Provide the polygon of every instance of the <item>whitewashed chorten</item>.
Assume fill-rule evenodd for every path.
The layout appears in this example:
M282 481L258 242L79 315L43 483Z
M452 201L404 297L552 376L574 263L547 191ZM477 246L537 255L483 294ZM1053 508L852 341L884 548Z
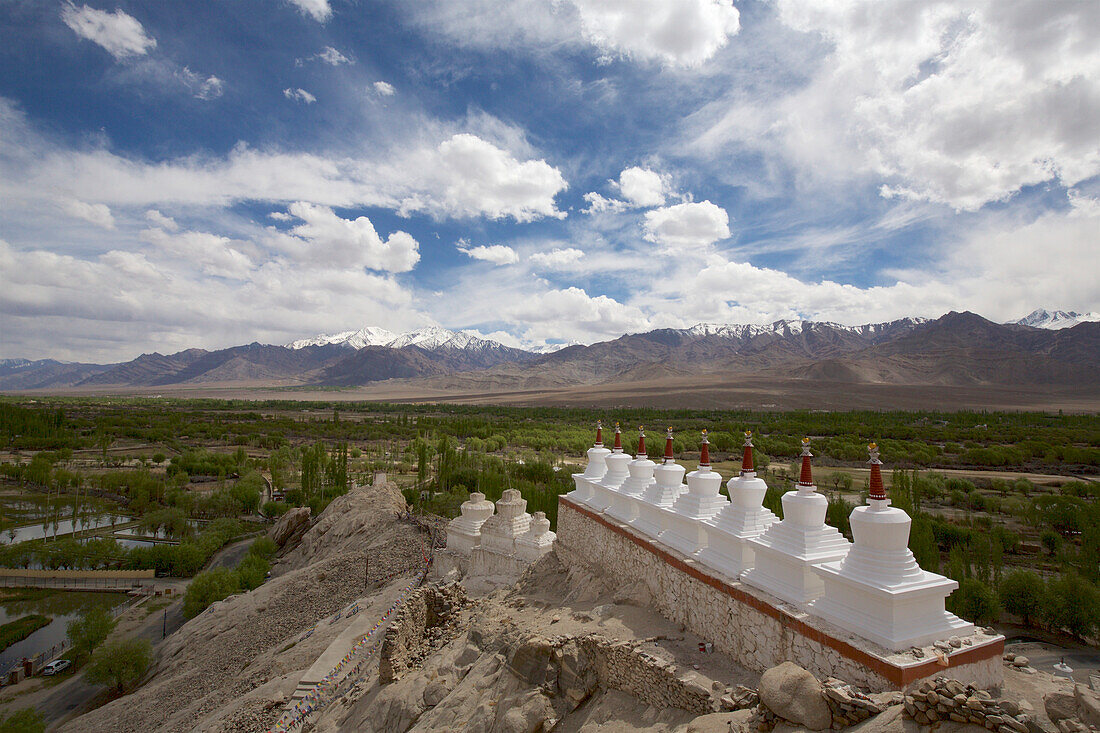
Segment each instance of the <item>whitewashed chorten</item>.
M660 533L663 512L670 507L687 488L683 481L686 469L675 462L673 451L673 438L672 427L667 430L665 450L662 463L653 470L654 480L642 493L637 503L638 513L630 523L634 529L651 537L657 537Z
M945 599L959 585L956 581L921 569L908 547L912 519L903 510L889 506L882 478L877 446L873 443L869 446L871 471L868 505L855 508L850 519L855 542L844 559L818 565L815 570L824 583L824 594L811 604L811 612L848 631L895 651L923 645L952 636L972 634L975 626L944 610Z
M629 475L627 466L632 460L631 456L623 452L620 427L617 422L615 426L614 442L611 454L606 458L607 470L601 480L592 482L593 496L588 502L591 507L600 512L606 511L612 503L620 486Z
M602 421L597 421L597 429L595 445L587 451L588 462L584 472L571 474L575 484L575 490L568 493L566 497L586 504L592 496L592 483L602 478L607 469L606 459L612 451L604 447L602 440Z
M516 556L525 561L534 562L553 549L553 543L556 538L556 534L550 530L550 522L543 511L532 513L528 531L515 538Z
M754 551L748 540L757 537L779 520L774 513L763 507L762 503L768 487L764 480L757 477L754 469L751 433L746 430L741 471L739 475L730 479L727 484L730 503L707 521L707 545L698 555L700 561L729 578L735 579L743 572L754 565Z
M823 582L813 568L816 563L839 561L847 555L851 544L837 529L825 524L828 503L825 497L817 492L813 482L809 438L803 438L801 473L796 490L785 493L782 498L783 520L773 524L760 536L747 540L755 553L755 566L743 573L742 580L787 602L804 607L823 593Z
M481 527L481 543L479 549L506 556L515 554L515 540L530 529L531 515L526 512L526 501L517 489L508 489L503 492L500 500L495 505L496 513L485 521Z
M662 531L659 538L662 543L688 556L692 555L707 544L705 520L710 518L728 504L728 499L720 493L721 485L721 475L711 469L709 455L709 443L706 429L702 435L701 453L698 468L687 475L687 488L663 514Z
M628 464L629 477L624 480L607 511L608 516L627 523L634 519L638 514L638 507L642 494L654 481L654 473L657 464L648 458L645 442L644 428L639 426L639 434L638 451L635 459Z
M471 492L468 500L462 503L460 508L461 514L449 522L446 529L447 537L447 549L461 554L469 554L472 549L480 545L480 530L485 521L494 514L494 503L485 499L485 494L478 492Z

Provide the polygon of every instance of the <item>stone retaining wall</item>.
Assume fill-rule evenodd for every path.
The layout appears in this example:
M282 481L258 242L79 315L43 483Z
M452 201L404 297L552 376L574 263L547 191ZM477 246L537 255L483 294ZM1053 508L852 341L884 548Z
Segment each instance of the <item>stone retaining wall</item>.
M984 689L1001 686L1004 637L979 633L960 642L958 650L938 658L931 648L919 658L909 653L896 654L848 634L815 617L795 609L754 588L722 577L675 551L634 533L630 528L567 499L559 496L558 530L555 550L564 565L579 565L620 585L644 582L659 612L712 643L748 669L762 672L785 661L792 661L820 677L837 677L870 691L904 689L923 678L945 673Z
M380 681L385 684L395 681L409 670L419 668L425 658L455 635L460 613L468 603L465 591L459 584L452 583L440 586L425 586L412 592L394 618L384 637L380 651L379 672Z

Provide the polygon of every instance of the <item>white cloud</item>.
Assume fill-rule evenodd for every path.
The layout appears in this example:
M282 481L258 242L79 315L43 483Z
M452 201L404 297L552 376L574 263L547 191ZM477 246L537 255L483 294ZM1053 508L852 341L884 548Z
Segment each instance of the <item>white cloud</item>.
M115 222L109 207L103 204L91 204L77 200L68 200L63 203L64 210L72 216L92 223L105 229L111 230L115 229Z
M829 50L815 65L808 85L781 99L753 98L739 89L718 104L709 105L697 118L706 120L696 138L701 151L759 149L771 160L788 160L802 179L835 188L837 181L858 177L881 183L881 195L940 203L961 210L975 210L990 202L1005 200L1024 188L1050 181L1069 187L1100 173L1100 46L1100 4L1093 2L1007 3L991 0L968 2L873 3L850 1L807 3L782 0L776 5L782 22L809 35L807 45L823 40Z
M590 296L583 289L571 287L564 289L531 294L510 305L501 309L504 315L522 324L525 329L525 336L530 340L574 338L581 341L590 341L600 338L615 337L623 333L645 330L650 325L647 317L636 307L623 304L605 295Z
M145 218L155 226L163 230L173 232L178 231L179 227L178 223L172 218L155 209L151 209L145 212Z
M739 29L739 13L730 0L572 0L579 12L582 31L587 40L607 53L685 67L697 67L711 58Z
M588 192L583 197L588 204L584 211L586 213L618 213L626 210L629 206L624 202L616 199L608 198L596 192Z
M324 23L332 17L333 12L329 0L288 0L294 5L305 15L320 23Z
M92 41L104 48L117 60L146 54L156 46L156 40L147 34L140 22L120 9L116 9L113 13L83 5L79 7L69 2L62 8L61 16L66 25L82 38Z
M332 66L338 66L342 64L352 64L351 60L338 50L331 46L325 46L322 50L312 58L323 62Z
M204 100L216 99L224 94L225 85L223 80L213 75L205 75L194 72L185 66L176 71L176 76L191 92L194 97Z
M534 253L528 257L528 261L534 266L551 270L557 270L569 268L579 262L585 254L582 250L574 248L556 248L551 251Z
M456 249L474 259L485 261L500 266L512 264L519 262L519 257L515 250L505 245L483 245L471 247L468 241L463 239L456 243Z
M666 178L656 172L638 167L630 167L621 172L618 183L618 187L626 201L637 207L651 207L663 205L669 188Z
M393 96L396 92L395 88L390 84L384 81L377 81L373 83L372 87L377 94L381 96Z
M679 67L695 68L711 59L739 30L739 14L731 0L471 0L461 3L437 0L417 3L413 11L415 20L457 44L484 49L517 48L538 52L566 45L594 47L603 54L603 60L619 57Z
M290 235L309 245L298 249L299 259L326 262L333 266L364 267L377 271L406 272L413 269L420 258L418 242L406 232L396 230L385 241L380 237L369 219L363 215L350 221L335 214L331 208L299 201L290 205L287 212L304 222L290 229Z
M7 154L0 158L0 202L27 207L47 196L99 201L113 207L225 206L242 201L286 202L305 201L328 206L351 207L375 206L393 209L402 214L423 213L439 218L512 218L523 223L546 217L565 218L553 199L568 186L559 170L540 159L519 160L513 153L469 132L450 136L437 144L417 138L386 151L369 150L370 158L343 154L313 154L272 150L258 151L240 144L223 157L197 155L153 162L118 155L103 147L78 150L63 149L31 130L23 114L8 101L0 97L0 130ZM523 150L522 140L513 145Z
M725 210L709 201L683 203L646 212L644 224L645 239L658 244L670 251L702 250L715 242L730 237L729 219Z
M283 91L285 98L298 102L308 104L312 104L316 102L316 97L304 89L298 88L288 88Z
M187 231L171 233L159 228L153 228L141 232L142 239L155 247L162 253L197 265L204 275L241 280L247 279L255 267L252 259L241 250L248 246L240 242L235 242L227 237L196 231Z

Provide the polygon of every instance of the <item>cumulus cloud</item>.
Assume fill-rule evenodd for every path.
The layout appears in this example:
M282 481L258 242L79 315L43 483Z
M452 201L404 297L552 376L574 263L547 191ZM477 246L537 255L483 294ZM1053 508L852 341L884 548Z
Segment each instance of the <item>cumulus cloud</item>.
M715 242L730 237L729 219L725 210L709 201L683 203L646 212L644 223L645 239L658 244L671 251L702 250Z
M283 91L285 98L298 102L308 104L312 104L316 102L316 97L306 90L299 88L288 88Z
M619 336L623 333L645 330L650 322L638 307L623 304L606 295L590 296L585 290L575 287L563 289L535 293L504 309L505 315L523 324L528 338L534 340L572 338L590 341L598 338Z
M606 197L596 192L587 192L583 197L588 205L584 210L585 213L618 213L626 210L628 207L626 203L620 200Z
M312 260L319 258L334 265L349 267L365 267L376 271L405 272L413 269L420 258L418 242L406 232L396 230L385 241L380 237L369 219L363 215L353 220L341 218L329 207L299 201L290 205L287 212L303 222L290 229L289 233L309 246L297 249L299 257Z
M119 9L109 12L83 5L78 7L71 2L62 7L61 16L64 23L80 37L94 42L102 47L117 60L144 55L156 46L156 40L147 34L143 26L138 20Z
M780 19L790 27L825 42L827 49L806 85L777 102L761 98L749 104L741 90L698 115L707 120L695 141L705 151L732 146L763 149L766 156L790 162L801 177L833 186L836 180L861 176L880 183L882 196L939 203L961 210L975 210L990 202L1005 200L1026 187L1050 181L1069 187L1100 173L1100 48L1094 41L1100 31L1100 5L1093 3L920 2L899 4L854 2L806 3L783 0L777 4Z
M223 80L214 75L205 75L194 72L185 66L176 72L177 77L191 92L197 98L204 100L216 99L224 94L225 84Z
M336 66L355 63L338 50L331 46L326 46L319 52L310 57L297 59L297 65L301 65L306 62L317 61L333 66Z
M390 84L384 81L375 81L372 86L374 92L380 96L392 96L396 93L396 89Z
M235 242L228 237L197 231L170 232L160 228L152 228L141 232L142 239L152 245L163 254L195 264L204 275L240 280L246 280L254 268L253 260L241 250L246 247L245 243Z
M461 45L485 49L522 47L537 50L567 45L595 47L605 61L620 58L684 68L696 68L709 60L739 32L739 14L731 0L473 0L461 4L439 0L416 4L413 16L419 23Z
M91 204L77 200L68 200L63 203L64 210L71 216L87 221L105 229L111 230L115 229L115 222L109 207L103 204Z
M638 167L630 167L621 172L618 183L618 188L627 202L637 207L651 207L664 205L668 189L668 183L665 177L656 172Z
M469 242L463 239L456 243L456 248L461 252L474 259L490 262L499 266L518 263L519 257L515 250L505 245L490 245L470 246Z
M166 231L178 231L179 227L178 223L172 218L155 209L151 209L145 212L145 218L156 227Z
M574 248L556 248L548 252L539 252L529 256L528 261L536 267L551 270L557 270L569 268L579 262L585 254L582 250Z
M739 31L739 13L730 0L572 0L579 12L582 31L585 38L606 53L684 67L696 67L707 61Z
M289 0L290 3L297 7L299 11L320 23L324 23L332 17L333 12L329 0Z

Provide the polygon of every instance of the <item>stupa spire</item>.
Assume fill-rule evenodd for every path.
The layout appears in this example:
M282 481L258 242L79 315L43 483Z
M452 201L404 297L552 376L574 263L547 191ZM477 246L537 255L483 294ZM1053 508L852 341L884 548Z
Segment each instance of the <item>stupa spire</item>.
M638 457L646 457L647 453L645 443L645 439L644 426L639 426L639 435L638 448L637 453Z
M744 431L745 440L743 446L743 452L742 465L740 473L744 475L748 473L754 473L752 431Z
M664 463L670 463L674 462L673 445L673 432L671 427L668 427L666 435L666 442L663 460Z
M603 447L602 436L602 420L598 420L597 423L596 441L593 447Z
M801 455L802 459L799 486L810 487L814 485L812 473L811 459L813 455L810 451L810 440L807 436L802 439L802 451Z
M620 426L617 421L615 424L614 442L613 447L613 452L622 453L621 432Z
M881 473L881 468L882 463L879 457L879 450L877 444L873 442L868 445L870 458L868 462L871 466L870 471L870 481L868 498L871 500L885 500L887 498Z
M705 428L702 432L702 439L701 452L699 464L699 469L709 469L710 465L708 432Z

